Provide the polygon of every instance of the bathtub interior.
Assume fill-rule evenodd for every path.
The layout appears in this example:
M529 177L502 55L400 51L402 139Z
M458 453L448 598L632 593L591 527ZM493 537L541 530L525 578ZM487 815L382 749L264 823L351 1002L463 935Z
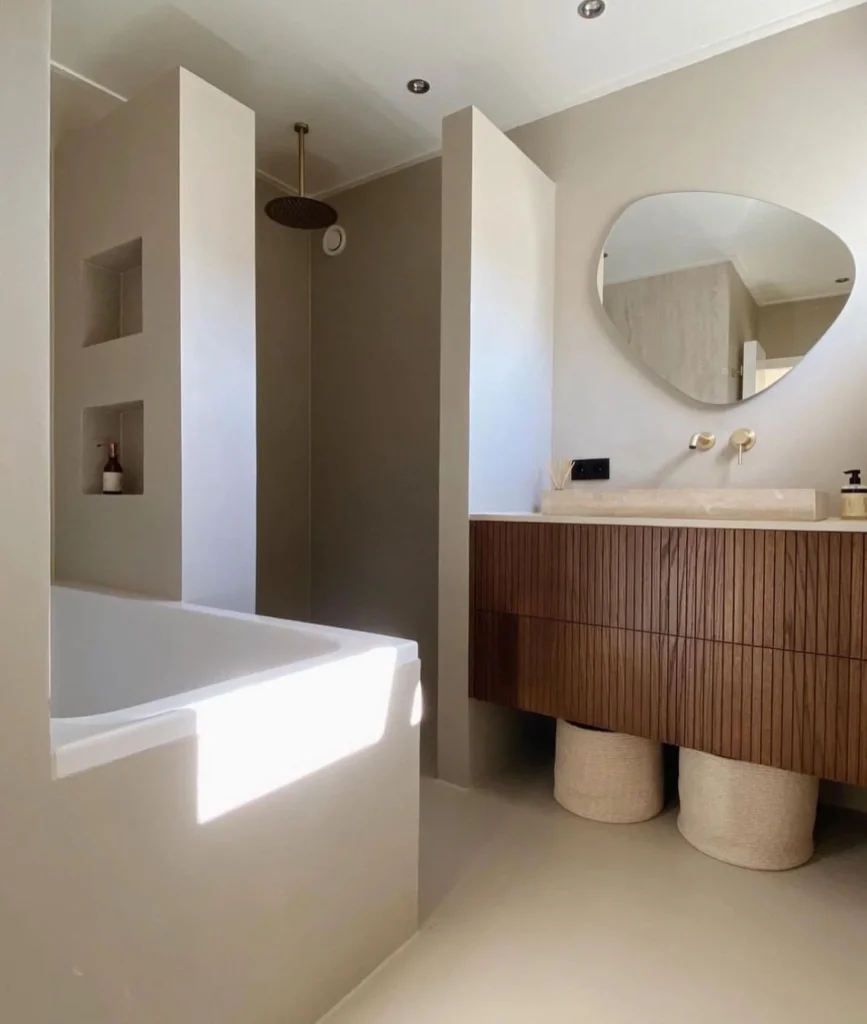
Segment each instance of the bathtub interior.
M56 586L52 588L52 660L51 713L53 718L72 718L99 715L149 703L242 676L335 653L341 648L338 642L300 625L253 617L216 613L181 605Z

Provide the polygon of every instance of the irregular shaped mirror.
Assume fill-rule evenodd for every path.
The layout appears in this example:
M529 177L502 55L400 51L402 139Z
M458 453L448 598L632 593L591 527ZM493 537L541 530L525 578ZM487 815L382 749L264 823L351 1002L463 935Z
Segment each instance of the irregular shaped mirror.
M659 375L692 398L715 404L735 403L765 390L793 370L836 320L848 300L855 277L854 258L845 243L826 227L788 209L758 200L720 193L689 192L655 195L637 201L625 210L609 234L600 267L600 292L605 311L628 347Z

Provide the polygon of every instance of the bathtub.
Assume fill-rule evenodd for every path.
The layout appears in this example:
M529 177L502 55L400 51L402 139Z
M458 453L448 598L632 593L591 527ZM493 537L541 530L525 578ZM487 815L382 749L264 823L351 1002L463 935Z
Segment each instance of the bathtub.
M81 1005L106 1007L102 1020L284 1021L313 1024L411 937L417 929L419 842L419 662L412 642L56 585L52 592L52 675L53 799L40 802L39 848L40 922L50 933L48 970L71 974Z
M192 736L198 744L200 821L208 820L306 774L376 743L384 734L396 679L418 660L415 642L156 600L57 585L52 588L51 734L55 777L64 777ZM420 688L412 710L413 725L421 719Z

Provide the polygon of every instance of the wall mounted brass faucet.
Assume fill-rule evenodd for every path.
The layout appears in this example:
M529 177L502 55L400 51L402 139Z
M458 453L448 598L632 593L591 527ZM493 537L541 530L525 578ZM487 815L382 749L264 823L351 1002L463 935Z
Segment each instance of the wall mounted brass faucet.
M756 434L754 430L746 428L741 428L733 432L730 440L730 444L738 453L738 465L742 465L744 453L751 450L756 445Z
M716 438L713 433L705 432L694 434L691 438L689 444L689 450L709 451L715 446Z

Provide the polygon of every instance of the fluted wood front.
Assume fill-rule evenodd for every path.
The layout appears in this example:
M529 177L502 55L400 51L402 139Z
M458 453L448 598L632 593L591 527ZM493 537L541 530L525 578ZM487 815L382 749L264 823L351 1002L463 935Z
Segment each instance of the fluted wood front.
M862 534L495 522L472 522L472 631L471 692L476 698L678 744L717 754L867 785L867 552Z

